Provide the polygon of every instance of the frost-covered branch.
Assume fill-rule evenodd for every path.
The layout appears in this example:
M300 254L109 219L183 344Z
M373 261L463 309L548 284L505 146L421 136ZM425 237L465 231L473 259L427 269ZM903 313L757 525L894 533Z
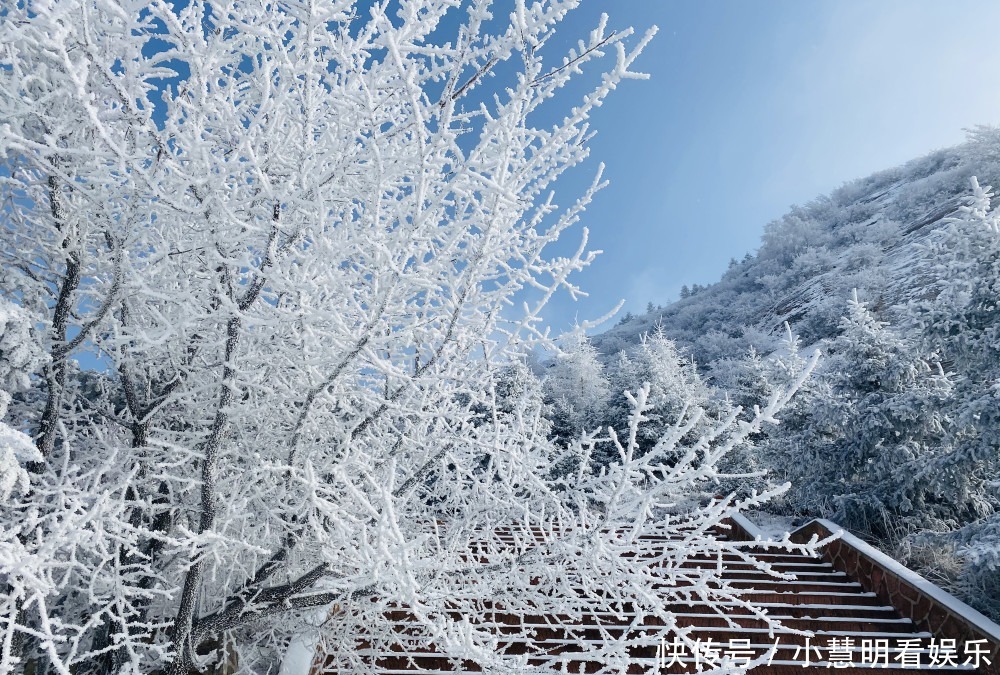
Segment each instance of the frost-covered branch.
M3 268L0 291L25 314L25 341L50 358L30 362L8 417L34 432L40 456L5 457L3 487L12 497L0 506L0 575L8 586L0 632L0 675L28 668L64 673L183 672L212 665L222 647L236 650L244 672L268 672L292 635L309 630L317 608L324 608L326 637L352 649L365 625L388 631L387 613L404 607L442 648L502 667L486 636L455 619L508 597L506 611L580 610L574 594L600 591L612 602L638 602L649 614L668 615L650 566L668 564L700 594L710 578L678 567L684 556L717 550L706 530L739 504L697 506L699 485L715 479L713 464L776 413L784 399L772 401L752 421L729 420L677 464L672 433L651 453L635 452L645 393L637 393L635 420L621 438L590 435L580 447L619 446L619 463L602 473L579 467L572 484L557 470L567 451L552 442L538 382L518 368L524 353L549 339L540 316L555 292L581 293L571 276L592 261L585 232L569 257L551 252L605 184L601 169L582 196L554 192L559 176L588 157L589 116L621 82L642 76L633 67L648 37L609 28L606 18L573 50L559 55L552 37L577 0L511 3L509 16L488 0L403 2L391 18L382 2L364 14L351 2L279 3L269 12L238 4L70 0L12 5L0 27L0 174ZM626 556L646 532L680 536L685 548ZM605 71L572 107L550 115L583 71ZM38 465L25 486L24 457ZM507 389L500 373L525 376Z

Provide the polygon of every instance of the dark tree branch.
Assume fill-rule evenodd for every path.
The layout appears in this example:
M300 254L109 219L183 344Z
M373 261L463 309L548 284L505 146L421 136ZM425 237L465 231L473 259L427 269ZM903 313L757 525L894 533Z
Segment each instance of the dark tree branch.
M53 312L52 331L51 335L53 359L45 371L47 394L46 403L39 424L39 431L36 442L39 451L43 458L48 459L54 446L57 426L60 415L66 379L66 364L64 359L58 357L59 350L66 344L67 330L75 293L79 286L81 277L81 264L78 252L73 250L66 227L66 210L62 185L54 175L50 175L47 180L51 214L58 232L64 236L61 245L64 251L66 268ZM30 468L36 472L42 471L42 463L32 463Z
M229 420L229 406L231 402L236 371L233 362L238 344L242 322L240 316L232 316L227 323L227 332L222 379L216 412L209 436L202 445L201 506L198 533L203 534L213 528L217 512L215 489L218 455ZM200 588L203 571L203 559L199 557L192 562L185 576L178 611L173 623L172 636L177 653L167 670L167 675L184 675L190 665L193 647L192 634L197 597Z
M613 31L609 36L596 45L584 51L580 55L557 68L552 69L551 71L532 80L530 86L538 86L544 81L564 70L571 67L585 59L591 54L605 47L615 39L617 35L617 31Z

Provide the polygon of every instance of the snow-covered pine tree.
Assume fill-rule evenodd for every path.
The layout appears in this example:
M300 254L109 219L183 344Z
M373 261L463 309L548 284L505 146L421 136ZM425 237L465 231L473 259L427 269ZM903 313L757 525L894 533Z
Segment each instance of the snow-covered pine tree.
M550 406L549 417L553 425L552 433L565 445L579 438L581 434L599 429L604 423L610 390L604 367L595 348L580 328L561 336L558 352L545 371L544 386L546 400Z
M1000 211L991 208L992 188L981 186L973 177L971 195L961 210L961 217L953 219L943 236L931 243L925 251L924 272L933 277L925 296L910 304L911 318L920 329L925 348L937 351L949 368L957 374L953 408L956 419L968 434L957 446L949 461L966 464L964 470L972 472L975 465L988 472L986 464L997 460L996 448L1000 445L1000 415L997 411L998 395L995 384L1000 375L1000 226Z
M747 350L746 354L739 358L725 357L718 359L710 364L709 377L714 386L723 392L732 404L749 409L759 401L765 399L771 392L773 387L769 377L773 366L756 348L752 347Z
M797 425L794 416L789 420L794 428L783 429L768 439L766 453L793 484L787 500L804 513L831 517L852 530L888 541L922 528L938 526L952 518L961 507L954 500L956 486L942 476L925 471L932 459L948 451L952 429L944 411L953 387L932 355L924 355L917 344L875 317L854 294L849 304L848 316L841 321L842 333L826 345L831 355L825 361L817 386L798 408L803 418Z
M392 608L407 605L439 648L498 672L507 665L493 649L495 640L453 617L473 614L500 595L519 611L558 606L560 587L536 582L557 565L561 581L602 591L609 602L631 602L666 621L670 594L658 589L647 565L681 565L690 553L717 552L722 545L703 533L739 505L728 499L704 508L681 499L714 478L714 462L769 420L788 399L782 391L745 426L723 420L713 435L663 471L670 438L643 456L634 452L648 394L641 389L617 446L623 459L615 470L553 479L556 456L530 390L497 392L504 368L545 337L539 315L547 300L593 258L584 249L553 258L548 247L575 223L602 180L564 209L555 203L552 181L587 156L588 116L632 70L646 39L601 23L568 53L554 56L553 34L576 0L494 5L488 0L410 0L374 3L364 12L353 2L252 4L28 0L4 6L0 27L0 290L39 330L40 361L9 423L32 432L38 452L29 480L0 504L0 673L183 673L222 662L245 673L270 673L292 635L320 628L350 656L357 622L376 623ZM621 532L681 533L687 540L655 561L623 556L632 544ZM591 91L560 115L564 85L604 63ZM705 569L688 590L712 602L728 598ZM531 528L544 534L501 545L499 527ZM528 286L541 294L521 315L511 315L512 299ZM654 517L658 505L684 503L696 506L674 518ZM582 471L597 439L577 443ZM610 667L628 658L611 650L601 656Z
M608 373L610 393L602 424L615 429L625 428L632 410L627 392L635 392L645 384L650 386L648 421L639 434L639 452L648 451L661 437L668 428L699 416L687 437L681 440L681 445L697 440L722 416L721 401L714 400L712 392L698 372L696 364L689 358L683 355L661 329L657 328L652 333L641 336L640 344L631 350L619 353ZM617 456L604 457L605 462L617 462Z
M910 304L911 315L927 348L937 350L955 375L954 391L948 411L961 431L952 447L934 457L925 470L929 475L947 477L954 487L949 496L956 504L956 516L947 529L963 526L948 537L969 562L961 576L969 588L1000 589L1000 484L996 481L1000 471L1000 423L998 381L1000 377L1000 211L992 206L993 191L971 178L972 193L943 234L926 248L922 272L933 280L924 296ZM973 135L973 151L995 159L997 133L995 128L980 128ZM996 603L983 609L997 612Z
M726 472L744 476L758 474L752 479L743 478L727 483L723 487L742 491L764 491L787 483L796 471L790 464L789 452L798 453L801 445L814 442L815 427L807 414L816 397L825 397L828 390L820 378L814 375L801 384L795 397L783 411L780 425L769 427L748 437L748 442L728 455L721 466ZM809 360L803 356L799 338L786 322L784 336L781 340L771 336L753 335L754 343L767 345L770 355L765 358L752 346L742 358L721 358L711 363L708 378L714 387L723 394L729 407L737 407L750 414L764 400L785 389L808 366ZM785 492L767 507L788 514L797 514L800 510L795 501L797 494L794 490Z

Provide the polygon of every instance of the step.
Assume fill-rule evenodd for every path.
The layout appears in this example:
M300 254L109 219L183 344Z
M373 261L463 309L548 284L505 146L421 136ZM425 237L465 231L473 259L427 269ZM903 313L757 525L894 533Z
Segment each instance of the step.
M472 661L444 658L438 655L378 658L375 662L377 669L386 675L407 675L417 671L425 674L465 672L482 672L482 668ZM931 670L928 666L922 668L912 667L906 668L892 662L887 666L881 662L868 664L856 663L847 667L839 668L832 662L824 660L806 661L801 658L782 658L786 655L776 655L758 668L766 668L771 673L800 672L805 669L840 672L849 675L860 672L871 674L873 670L890 675L912 674L918 670ZM565 656L526 658L527 666L536 668L547 667L556 672L583 673L591 674L601 672L605 665L602 661L581 655L576 658ZM674 673L695 672L699 664L705 669L709 664L706 658L697 659L693 657L679 658L672 663L670 658L665 662L654 657L638 657L631 660L627 673L632 674L648 673L659 664L659 673ZM960 666L955 668L933 668L935 673L969 673L973 668ZM745 663L740 658L737 663Z
M703 654L669 652L678 630L703 647L709 643L720 653L731 652L770 661L753 669L761 675L775 675L836 670L843 675L870 675L873 669L892 675L932 669L929 633L923 631L821 557L752 542L720 541L718 551L707 546L691 554L678 550L692 541L686 536L654 536L636 538L628 557L639 558L658 579L657 587L670 615L666 620L646 615L634 602L620 602L596 612L609 591L576 587L558 604L566 613L512 611L503 601L484 601L473 618L453 611L451 619L472 621L472 629L491 640L501 655L517 658L523 666L561 672L596 674L606 668L602 653L628 654L628 675L696 672L698 666L707 667ZM387 640L374 640L358 653L362 663L385 675L483 672L473 661L447 658L430 644L426 628L402 607L385 614L389 622ZM537 528L484 531L483 542L470 548L469 559L508 553L515 543L521 548L530 548L552 534ZM871 664L871 645L883 641L885 658ZM971 665L945 668L934 667L935 672L969 673ZM630 533L623 531L618 546L628 546ZM832 651L829 640L838 640Z
M802 574L812 574L835 573L832 564L824 562L812 562L808 561L792 562L771 562L725 561L720 565L719 561L703 560L686 560L678 565L669 567L669 569L696 569L719 570L723 576L744 571L765 573L771 572L784 575L791 574L798 576Z
M762 610L772 617L787 616L798 618L841 617L866 618L897 618L898 614L894 607L880 604L822 604L810 603L790 604L778 602L755 602L752 607ZM714 612L713 607L705 603L676 603L668 606L668 610L683 613L701 613L708 614ZM753 615L752 611L744 605L729 602L715 603L726 616Z

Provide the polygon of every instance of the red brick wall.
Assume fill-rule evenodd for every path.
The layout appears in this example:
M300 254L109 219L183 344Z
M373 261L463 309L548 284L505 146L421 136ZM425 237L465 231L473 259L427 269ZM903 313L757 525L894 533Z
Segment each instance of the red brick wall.
M1000 642L979 630L959 613L928 596L908 581L845 541L838 539L825 546L823 551L824 557L836 569L856 579L866 591L873 592L885 603L893 606L904 617L910 618L919 628L931 633L937 638L948 638L957 640L960 653L966 641L984 639L988 641L992 665L980 668L979 672L985 675L1000 675ZM801 543L807 542L814 535L822 539L833 535L828 527L817 521L813 521L792 533L792 540Z

